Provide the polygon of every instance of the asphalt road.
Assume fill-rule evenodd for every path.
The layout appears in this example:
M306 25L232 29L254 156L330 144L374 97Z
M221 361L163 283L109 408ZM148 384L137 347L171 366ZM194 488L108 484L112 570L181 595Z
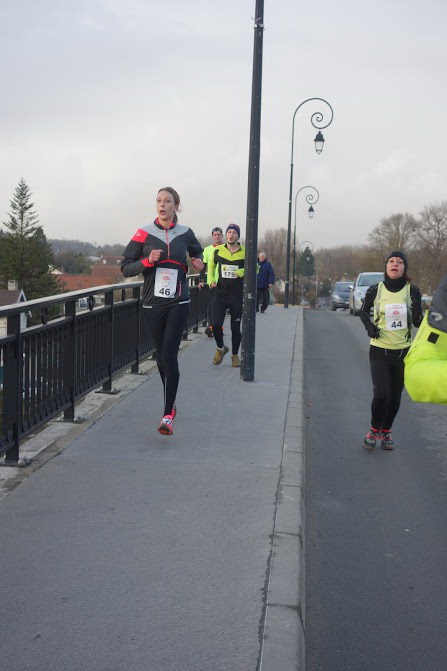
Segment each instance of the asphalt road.
M306 474L306 671L445 671L447 664L447 413L446 407L412 403L404 391L402 405L394 426L395 451L387 452L378 448L370 454L360 447L369 425L372 390L368 362L368 340L360 320L342 311L333 312L306 310L304 349L307 411Z

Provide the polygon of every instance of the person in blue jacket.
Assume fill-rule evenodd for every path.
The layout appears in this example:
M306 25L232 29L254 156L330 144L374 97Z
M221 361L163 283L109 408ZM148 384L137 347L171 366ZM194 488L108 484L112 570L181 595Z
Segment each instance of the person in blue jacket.
M275 281L275 276L273 268L270 262L267 260L265 252L260 252L258 256L257 294L257 306L256 310L258 313L260 304L261 304L261 313L265 312L269 304L269 290L273 285Z

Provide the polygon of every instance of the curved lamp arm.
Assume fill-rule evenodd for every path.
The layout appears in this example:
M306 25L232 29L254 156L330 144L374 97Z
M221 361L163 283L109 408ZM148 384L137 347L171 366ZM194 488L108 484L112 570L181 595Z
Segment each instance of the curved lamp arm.
M332 123L334 115L333 109L331 105L324 99L318 98L311 98L302 102L295 110L293 115L292 126L291 160L291 163L293 163L294 137L294 131L295 117L299 109L305 104L312 101L319 101L327 105L330 111L330 117L328 122L324 124L323 123L325 120L325 116L323 112L314 112L311 117L311 122L314 127L319 130L325 129Z

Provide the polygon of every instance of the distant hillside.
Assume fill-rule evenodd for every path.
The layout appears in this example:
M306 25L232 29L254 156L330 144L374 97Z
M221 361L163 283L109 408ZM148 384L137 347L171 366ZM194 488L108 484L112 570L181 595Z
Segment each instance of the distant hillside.
M69 251L78 254L82 254L86 256L117 256L121 255L126 245L124 244L118 243L111 245L96 245L91 243L78 240L62 239L48 239L48 241L51 245L55 255L64 252Z

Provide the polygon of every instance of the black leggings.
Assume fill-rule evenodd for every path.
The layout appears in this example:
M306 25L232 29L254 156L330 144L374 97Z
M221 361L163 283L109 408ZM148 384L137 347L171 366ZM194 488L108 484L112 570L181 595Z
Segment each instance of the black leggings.
M216 289L214 288L216 287L212 288L208 287L207 304L207 324L210 325L212 324L212 306Z
M257 288L257 300L256 311L259 311L259 306L261 302L261 312L265 312L269 304L270 295L268 286L265 288Z
M372 428L377 429L390 430L394 419L400 407L401 396L404 384L404 360L409 348L401 350L389 350L372 346L370 350L370 363L374 395L371 408L371 424Z
M184 304L178 304L169 307L151 308L144 309L148 325L155 347L156 359L164 390L164 414L171 414L176 397L179 381L178 352L181 340L186 327L189 308L189 303Z
M213 334L218 348L223 348L224 344L222 328L227 309L230 309L232 340L232 354L238 354L239 348L241 341L242 297L232 296L224 296L216 292L213 299L211 314Z

